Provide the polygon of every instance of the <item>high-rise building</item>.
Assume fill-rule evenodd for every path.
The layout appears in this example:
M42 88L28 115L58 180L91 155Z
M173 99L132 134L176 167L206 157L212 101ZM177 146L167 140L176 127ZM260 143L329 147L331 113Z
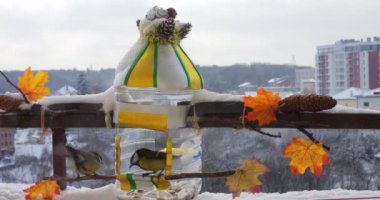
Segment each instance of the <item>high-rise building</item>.
M317 48L316 61L316 70L317 93L324 94L333 95L346 89L351 87L355 87L365 89L374 89L380 87L380 37L374 37L373 39L369 38L365 40L342 40L338 41L334 44L318 46Z

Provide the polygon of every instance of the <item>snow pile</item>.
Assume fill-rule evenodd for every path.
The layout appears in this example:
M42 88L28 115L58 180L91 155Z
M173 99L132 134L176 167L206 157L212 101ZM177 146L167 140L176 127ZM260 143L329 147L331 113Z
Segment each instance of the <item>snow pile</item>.
M105 120L107 127L111 127L111 114L110 114L113 109L114 105L114 89L115 88L111 87L105 91L101 93L95 94L83 95L65 96L63 99L62 96L48 96L44 97L36 102L46 108L50 105L56 104L69 103L87 103L102 104L102 108L105 113L106 113L105 118Z
M242 96L240 95L236 95L221 93L214 92L204 89L200 90L198 90L194 95L194 97L192 103L193 104L201 102L205 102L222 101L242 101Z
M62 197L59 199L66 200L118 200L118 196L121 191L113 184L110 184L103 187L94 189L84 188L82 188L78 189L73 187L69 187L68 189L61 193L60 197Z
M323 191L297 191L280 194L281 193L260 193L254 194L242 193L240 197L235 199L238 200L277 200L275 199L283 200L285 199L290 200L321 199L319 200L328 199L352 199L356 198L367 199L380 199L380 191L357 191L353 190L333 189L335 190ZM94 189L69 187L58 196L53 199L57 200L115 200L132 199L127 193L122 191L114 184L110 184L103 187ZM31 185L4 183L0 183L0 200L24 200L24 196L23 189L27 188ZM223 193L210 193L206 192L197 196L196 199L201 200L215 200L226 199L224 200L232 199L232 195ZM150 198L140 198L142 199L152 199ZM132 198L135 199L140 199L138 198Z
M376 110L361 108L356 108L345 106L340 105L336 105L334 108L327 110L321 111L321 113L341 113L350 114L348 113L357 114L363 113L374 114L379 114L380 112L380 110Z
M357 191L353 190L333 189L334 190L312 191L298 191L283 193L282 194L278 193L255 193L257 194L242 193L240 197L234 199L239 200L282 200L302 200L313 199L318 200L347 199L380 199L380 191ZM223 199L225 200L232 199L231 194L219 193L210 193L206 192L199 195L197 199L200 200L218 200Z
M22 184L4 183L0 183L0 200L24 200L24 194L22 190L30 186L28 185Z

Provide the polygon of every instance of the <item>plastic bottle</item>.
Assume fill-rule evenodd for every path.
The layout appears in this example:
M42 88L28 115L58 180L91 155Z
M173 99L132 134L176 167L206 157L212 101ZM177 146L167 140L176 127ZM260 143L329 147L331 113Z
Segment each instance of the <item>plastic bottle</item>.
M122 86L116 88L115 119L119 119L114 122L120 126L118 130L121 137L121 174L125 173L137 175L145 174L149 172L142 169L137 166L130 167L130 163L131 157L136 150L146 148L155 151L165 152L167 138L170 137L173 145L173 160L171 174L198 172L202 172L201 154L202 156L201 145L201 137L196 130L189 128L185 128L185 120L189 105L192 100L194 90L161 90L153 88L134 88ZM194 196L200 191L201 183L201 179L182 179L184 180L171 181L171 186L167 191L161 192L154 190L153 185L142 183L137 186L138 192L128 194L130 195L141 196L155 198L169 199L190 196ZM131 122L119 123L123 112L132 113L133 117L135 113L142 114L163 116L167 117L166 122L167 132L159 131L163 127L154 123L158 120L146 120L146 122L137 122L137 126L143 123L149 124L138 128L134 127L126 128L121 128L124 126L135 126L136 123L130 121L140 121L140 119L128 120Z

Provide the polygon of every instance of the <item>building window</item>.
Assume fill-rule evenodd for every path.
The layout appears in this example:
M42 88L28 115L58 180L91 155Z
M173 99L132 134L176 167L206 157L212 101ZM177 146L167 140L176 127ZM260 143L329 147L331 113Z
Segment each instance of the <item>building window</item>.
M363 105L365 107L369 107L369 102L364 102Z

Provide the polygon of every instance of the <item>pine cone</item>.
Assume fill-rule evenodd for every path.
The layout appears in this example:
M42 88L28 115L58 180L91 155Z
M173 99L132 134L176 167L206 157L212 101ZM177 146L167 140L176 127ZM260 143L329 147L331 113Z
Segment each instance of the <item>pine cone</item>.
M324 110L333 108L337 103L337 101L331 97L330 96L322 95L311 94L307 95L293 95L284 99L280 101L279 106L280 104L279 108L282 112L289 113L310 112L316 112Z
M192 25L189 23L185 24L180 30L179 35L181 39L185 38L190 31L191 31Z
M174 19L176 18L177 14L176 10L173 8L169 8L167 9L168 15L168 17Z
M23 100L12 97L8 95L0 95L0 109L3 110L7 111L8 110L16 110L20 106L23 101Z
M168 19L164 21L160 24L159 25L157 29L157 33L159 37L164 38L168 38L174 33L175 23L174 19L172 18L168 18Z

